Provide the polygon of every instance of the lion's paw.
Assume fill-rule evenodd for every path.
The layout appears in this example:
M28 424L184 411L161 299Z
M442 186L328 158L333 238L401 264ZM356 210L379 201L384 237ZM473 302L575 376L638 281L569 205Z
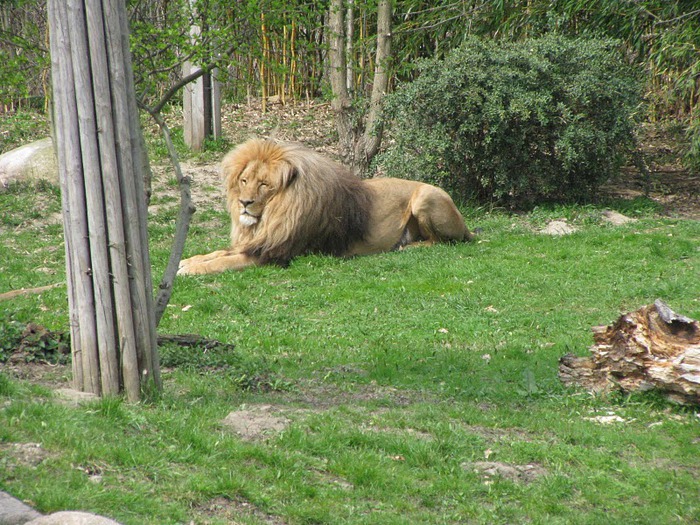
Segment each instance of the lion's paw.
M179 267L177 273L178 276L191 275L199 275L207 273L204 267L204 264L192 259L196 259L194 256L193 258L187 259L180 261Z

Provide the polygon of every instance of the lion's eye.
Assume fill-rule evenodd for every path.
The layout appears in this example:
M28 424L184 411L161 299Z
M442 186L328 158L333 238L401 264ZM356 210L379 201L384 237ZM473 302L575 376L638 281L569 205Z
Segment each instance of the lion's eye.
M268 184L264 182L261 182L259 187L262 189L266 189L268 186Z
M243 178L241 179L240 180L240 184L244 186L247 184L247 179Z

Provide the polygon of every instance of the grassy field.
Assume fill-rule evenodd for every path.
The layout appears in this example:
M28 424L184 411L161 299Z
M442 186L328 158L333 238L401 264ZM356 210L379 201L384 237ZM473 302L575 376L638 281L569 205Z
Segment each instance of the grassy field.
M696 411L668 404L656 395L614 395L599 397L564 388L557 379L557 359L568 351L584 356L592 342L590 329L660 298L684 315L700 319L700 221L659 217L651 200L607 203L638 222L613 227L602 220L602 206L539 208L524 216L466 208L467 224L483 229L476 243L416 249L350 260L313 256L299 258L287 269L270 267L220 275L179 279L159 330L163 334L197 333L235 346L226 350L162 347L165 388L160 398L132 406L116 398L74 406L61 403L50 388L67 385L68 367L4 362L0 367L0 488L36 506L42 513L72 508L96 512L127 524L211 523L278 524L501 524L696 523L700 521L700 420ZM65 282L59 191L43 184L14 186L0 195L0 292ZM66 287L60 286L40 294L23 296L0 303L0 358L10 355L11 331L31 321L57 331L67 331ZM195 215L186 256L226 245L228 221L217 200ZM150 228L155 279L166 263L176 206L170 197L156 194ZM579 231L561 238L536 233L554 218L564 218ZM237 411L250 417L251 435L239 435L226 424L227 415ZM274 429L251 432L260 421L277 424ZM602 424L600 416L613 416L613 424Z

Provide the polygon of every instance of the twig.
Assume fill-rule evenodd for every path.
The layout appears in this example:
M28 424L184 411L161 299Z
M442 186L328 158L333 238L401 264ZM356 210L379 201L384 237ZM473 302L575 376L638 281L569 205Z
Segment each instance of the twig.
M14 298L18 296L26 295L31 294L37 294L65 285L65 283L55 283L55 284L44 286L32 288L24 288L7 292L0 294L0 301L7 300Z
M158 326L170 298L174 282L183 252L191 218L196 209L192 202L190 190L190 179L183 174L177 153L173 144L169 130L165 122L158 112L153 112L149 112L160 128L163 134L171 161L175 169L176 176L180 191L180 209L176 223L176 231L168 262L160 283L155 302L155 314L156 326Z

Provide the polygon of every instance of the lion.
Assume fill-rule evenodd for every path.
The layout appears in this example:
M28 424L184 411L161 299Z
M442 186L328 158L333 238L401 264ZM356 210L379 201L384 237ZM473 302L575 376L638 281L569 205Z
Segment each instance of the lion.
M231 241L230 248L192 257L181 261L178 275L206 274L270 264L286 266L296 257L304 254L317 253L343 257L381 253L421 244L428 245L439 242L471 241L473 236L450 196L440 188L422 182L392 178L360 179L344 166L298 144L259 139L251 139L232 150L221 160L228 211L231 217Z

